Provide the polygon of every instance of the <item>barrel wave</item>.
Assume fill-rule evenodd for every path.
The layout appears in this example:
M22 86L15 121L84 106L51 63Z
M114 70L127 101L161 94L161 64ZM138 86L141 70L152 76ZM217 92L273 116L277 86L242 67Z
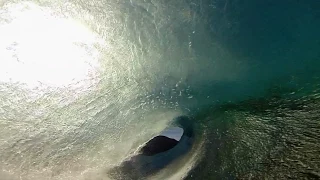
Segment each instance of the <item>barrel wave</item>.
M316 179L320 178L320 111L320 34L320 2L312 0L300 1L283 0L279 2L268 0L263 1L249 0L130 0L126 1L112 0L97 0L91 1L69 0L8 1L0 2L0 179L42 180L46 179L59 180L165 179ZM178 117L188 117L188 125L183 120L177 124L187 132L192 132L192 140L181 136L185 144L174 141L172 147L159 157L164 163L147 176L140 176L133 171L129 177L119 167L129 160L139 156L139 149L150 140L174 124ZM136 166L131 168L144 172L143 166ZM180 152L179 147L189 147Z

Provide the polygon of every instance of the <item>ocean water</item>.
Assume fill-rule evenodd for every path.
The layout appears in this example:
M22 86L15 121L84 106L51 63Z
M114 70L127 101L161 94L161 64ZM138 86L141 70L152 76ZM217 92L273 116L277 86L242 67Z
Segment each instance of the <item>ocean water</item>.
M164 129L178 115L195 117L196 141L190 152L149 179L320 179L320 25L320 1L314 0L263 0L97 0L92 1L70 0L41 0L27 1L13 0L0 2L0 179L9 180L52 180L109 180L108 170L118 165L125 159L131 156L140 145Z

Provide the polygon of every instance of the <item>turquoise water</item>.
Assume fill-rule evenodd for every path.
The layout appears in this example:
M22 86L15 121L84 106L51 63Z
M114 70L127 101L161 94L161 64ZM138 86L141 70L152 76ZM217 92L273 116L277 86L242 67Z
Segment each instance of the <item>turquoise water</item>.
M197 141L191 152L150 179L316 179L320 177L320 125L319 121L320 75L319 62L320 36L320 1L313 0L297 1L215 0L180 0L170 1L166 0L96 1L42 1L0 1L0 175L6 179L110 179L107 172L132 154L141 144L160 132L178 115L190 115L196 118Z

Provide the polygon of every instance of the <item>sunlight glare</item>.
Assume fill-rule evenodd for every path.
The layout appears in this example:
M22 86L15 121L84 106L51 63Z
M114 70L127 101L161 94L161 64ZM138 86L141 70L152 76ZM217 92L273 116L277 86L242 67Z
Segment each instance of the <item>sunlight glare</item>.
M99 52L96 47L97 43L101 43L97 35L92 32L86 26L75 20L58 15L51 9L47 7L42 7L30 2L23 2L23 3L7 5L0 8L0 82L19 82L27 85L31 87L36 87L39 83L51 86L60 87L69 85L85 79L94 72L98 65L98 60Z

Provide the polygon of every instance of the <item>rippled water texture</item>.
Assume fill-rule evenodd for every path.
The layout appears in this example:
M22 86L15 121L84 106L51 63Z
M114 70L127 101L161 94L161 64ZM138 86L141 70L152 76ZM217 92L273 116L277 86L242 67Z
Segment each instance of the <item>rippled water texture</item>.
M238 0L100 0L88 1L72 0L68 1L52 0L22 1L0 1L0 180L41 180L45 179L60 180L108 180L108 170L118 165L125 159L131 156L140 145L161 131L178 115L189 115L195 118L196 141L190 152L149 179L320 179L320 34L320 1L314 0L297 1L289 0L276 1Z

